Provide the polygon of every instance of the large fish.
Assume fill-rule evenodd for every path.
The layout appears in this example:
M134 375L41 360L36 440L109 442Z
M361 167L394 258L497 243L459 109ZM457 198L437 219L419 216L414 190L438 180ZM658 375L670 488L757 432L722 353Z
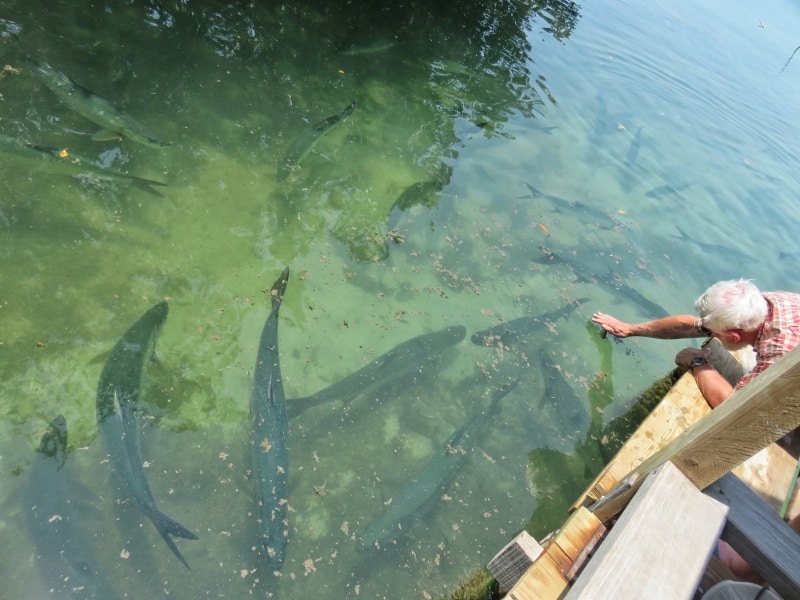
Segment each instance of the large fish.
M351 115L355 109L357 105L355 100L340 113L332 115L321 121L311 128L306 130L292 142L283 161L277 171L277 179L281 181L285 180L290 174L299 168L299 164L302 160L310 151L323 135L330 131L333 127L341 122Z
M113 348L103 368L98 385L96 405L96 413L99 432L107 450L111 467L119 480L120 492L134 503L141 512L149 518L176 557L188 568L188 565L170 536L192 539L198 539L196 535L158 510L146 477L141 453L139 431L135 411L141 388L142 373L145 361L150 357L156 334L167 318L168 306L166 302L160 302L145 313L121 338Z
M256 504L260 543L258 552L264 562L273 572L280 571L285 558L288 536L288 421L278 350L278 314L288 281L289 271L287 266L270 290L272 308L263 329L258 350L251 393L250 408L250 446L252 461L252 479Z
M714 243L703 242L692 238L682 229L676 225L680 235L678 236L674 235L670 236L685 243L687 242L699 248L701 251L717 257L723 257L729 259L735 259L742 262L751 262L755 260L754 257L744 252L733 247Z
M16 157L30 163L36 163L36 170L42 169L50 173L69 176L91 183L106 181L113 181L126 184L131 184L146 192L159 197L164 196L151 186L166 186L167 184L158 181L142 178L100 165L95 161L78 156L65 149L61 149L39 145L0 134L0 154Z
M471 340L474 344L493 347L512 348L518 341L526 342L526 338L529 334L537 332L549 326L560 318L566 319L573 311L590 300L586 298L579 298L560 308L535 317L527 316L518 318L475 333L471 336Z
M499 389L494 393L489 406L473 414L467 423L452 434L428 464L411 478L394 496L381 512L366 527L363 534L358 538L357 549L364 550L380 547L395 540L403 534L409 522L418 517L433 504L466 461L478 433L492 417L499 413L499 401L515 388L518 382L516 381Z
M85 599L102 599L116 597L99 575L93 566L88 543L76 519L73 509L74 503L63 468L67 457L67 429L64 417L59 415L52 421L42 437L31 467L25 494L25 510L29 529L32 535L36 550L34 558L51 595L56 598Z
M548 420L562 439L570 444L574 444L583 439L589 425L589 414L585 404L574 391L567 381L559 365L557 365L548 351L542 348L539 353L542 373L544 377L544 401L541 410L549 416ZM539 415L544 419L545 415Z
M546 248L540 247L545 255L532 261L539 264L561 264L569 267L577 277L579 282L590 283L597 285L601 285L609 291L628 301L632 301L648 311L653 317L665 317L669 314L663 307L645 297L609 268L607 272L603 273L586 265L575 259L568 260Z
M130 115L117 108L109 101L72 81L68 76L54 69L48 63L34 63L34 69L40 76L44 84L68 107L88 120L100 126L102 130L92 138L98 140L124 137L136 142L151 146L165 146L170 144L161 139L143 124Z
M529 195L520 197L520 199L529 198L537 199L541 198L546 200L553 204L554 208L554 212L568 212L572 214L579 214L589 218L599 224L603 224L607 221L611 221L611 227L617 230L625 228L624 224L614 217L614 215L601 209L595 208L577 200L569 200L550 194L544 193L528 183L524 183L530 193Z
M384 38L379 38L370 42L351 45L340 51L340 55L349 56L371 55L383 52L395 47L400 43L398 39Z
M640 151L642 131L643 127L639 127L630 145L626 156L625 163L628 168L634 168L636 165L639 152Z
M402 213L417 205L421 204L429 208L433 207L438 201L438 196L449 183L452 176L452 167L442 162L433 178L415 183L405 189L395 200L389 212L388 223L389 228L394 228L399 220Z
M692 184L690 182L685 184L667 184L655 187L647 191L644 195L647 197L655 199L662 199L669 196L678 196Z
M417 336L388 351L359 370L340 381L310 396L290 400L287 405L289 419L294 418L309 408L338 399L346 405L355 397L413 372L422 372L429 363L435 362L444 350L462 341L466 334L466 328L462 326L451 326L437 332Z

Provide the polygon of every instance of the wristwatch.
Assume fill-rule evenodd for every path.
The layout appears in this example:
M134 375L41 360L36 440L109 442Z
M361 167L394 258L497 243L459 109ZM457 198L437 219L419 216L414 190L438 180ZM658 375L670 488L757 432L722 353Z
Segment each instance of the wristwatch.
M689 368L692 369L695 367L707 364L708 362L705 357L701 356L695 356L692 360L690 364Z

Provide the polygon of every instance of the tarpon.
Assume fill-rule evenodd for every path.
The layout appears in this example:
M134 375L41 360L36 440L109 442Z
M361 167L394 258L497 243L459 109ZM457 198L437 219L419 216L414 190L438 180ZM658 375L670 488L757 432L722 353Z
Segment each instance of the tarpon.
M462 341L466 334L466 328L462 326L451 326L437 332L417 336L395 347L344 379L310 396L292 399L287 404L289 419L294 418L309 408L338 399L346 405L357 396L415 371L423 372L428 363L434 362L445 349Z
M576 443L583 438L589 426L589 414L585 404L574 391L567 381L559 365L557 365L548 351L542 348L539 352L541 370L544 377L544 401L541 410L546 414L541 414L542 421L547 413L549 420L561 438L571 444Z
M422 204L428 208L433 207L438 200L438 195L449 183L452 176L452 167L442 162L432 179L415 183L407 187L395 200L390 210L388 220L388 227L393 228L397 223L401 214L414 206Z
M145 313L122 337L113 348L102 370L98 385L96 411L99 433L106 446L112 470L119 480L120 493L132 501L141 512L150 519L166 543L178 559L188 568L188 565L170 536L192 539L198 539L196 535L159 511L150 490L144 469L144 462L141 455L139 431L135 412L141 388L142 373L145 361L150 357L156 334L167 318L168 306L166 302L160 302Z
M285 558L288 536L288 423L286 401L280 369L278 342L278 314L288 281L289 271L287 266L270 290L272 307L263 329L258 350L251 392L250 409L251 430L250 435L250 446L252 461L252 480L255 498L260 542L258 552L264 562L273 572L280 571Z
M290 174L299 168L299 164L302 160L310 151L323 135L336 125L344 120L352 114L358 104L354 100L340 113L332 115L321 121L311 128L306 130L292 142L283 161L277 171L277 179L281 181L285 180Z
M663 317L668 316L668 312L658 304L646 298L623 279L609 268L607 273L598 272L574 259L568 260L546 248L540 247L545 255L532 261L539 264L561 264L570 268L576 276L579 282L590 283L596 285L601 285L609 291L616 294L628 301L632 301L638 304L643 308L648 310L653 317Z
M355 44L348 47L340 51L340 55L349 56L370 55L380 53L395 47L400 43L399 40L387 38L380 38L367 43Z
M655 187L647 191L644 195L647 197L655 199L661 199L668 196L676 196L689 187L690 187L691 183L687 183L685 184L667 184Z
M65 74L54 69L47 64L34 62L34 69L40 76L44 84L68 107L88 120L98 125L103 129L92 138L97 140L118 138L123 137L149 146L164 146L169 145L132 116L120 110L107 100L74 82Z
M618 229L626 227L614 215L601 209L595 208L577 200L569 200L550 194L544 193L528 183L525 184L531 194L519 198L541 198L547 200L553 204L554 208L554 212L562 212L566 211L573 214L577 213L589 218L599 223L603 223L606 221L611 221L613 227Z
M405 530L410 521L419 516L432 505L465 462L479 432L489 420L499 412L499 401L514 389L519 382L515 381L494 392L489 406L473 414L467 423L451 435L442 447L425 467L414 475L394 496L381 512L367 526L356 544L359 550L378 548L397 539Z
M74 502L63 468L67 457L67 430L65 418L58 414L43 434L31 467L25 494L25 509L28 525L36 548L35 561L52 596L57 598L84 599L102 599L116 597L94 568L88 547L88 542L76 520L73 508Z
M151 186L167 186L165 183L128 174L99 164L95 161L78 156L66 149L60 149L36 144L0 134L0 154L17 157L30 163L37 162L37 170L40 164L44 164L44 169L54 174L64 175L92 183L103 181L113 181L132 185L146 192L159 197L163 197L161 193Z
M589 298L579 298L558 309L534 317L528 316L517 318L477 332L471 336L471 340L474 344L493 347L512 348L519 340L524 342L527 335L544 329L554 323L560 318L566 319L573 311L583 304L589 301Z
M678 236L674 235L670 236L683 242L687 242L697 247L702 251L716 256L730 259L734 258L740 261L755 261L754 257L733 247L723 245L714 243L703 242L692 238L682 229L676 225L680 235Z
M625 163L628 168L635 168L641 144L641 136L643 127L639 127L630 145L626 156Z

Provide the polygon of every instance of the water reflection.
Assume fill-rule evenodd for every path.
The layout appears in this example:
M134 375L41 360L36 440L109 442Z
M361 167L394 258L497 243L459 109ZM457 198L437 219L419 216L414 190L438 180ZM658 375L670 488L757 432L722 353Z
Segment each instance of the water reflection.
M267 165L281 166L322 117L356 98L360 110L347 126L321 143L291 181L267 181L264 222L284 222L283 232L273 241L257 244L257 252L278 254L289 238L333 234L359 262L385 260L391 248L386 239L388 213L411 203L395 201L413 182L436 181L440 193L449 183L441 174L442 160L457 157L456 119L466 120L488 137L507 134L503 126L513 114L535 117L547 103L556 103L542 76L530 72L532 48L526 31L534 27L562 41L568 38L578 19L577 5L569 2L528 5L518 1L502 3L465 2L455 10L447 3L414 2L360 6L308 2L301 5L239 3L151 2L81 6L76 4L34 7L4 23L5 34L19 40L7 46L9 58L31 55L129 109L165 137L182 142L160 160L177 172L192 168L190 152L208 143L220 151L250 158L254 169ZM16 133L35 143L92 148L84 136L88 125L42 98L23 113L13 109L39 90L25 75L18 80L9 121ZM130 157L145 160L143 152L130 149ZM316 212L331 215L324 220L307 218ZM436 190L430 189L425 202L436 202ZM378 164L364 162L365 152L378 159ZM236 128L252 134L241 140Z

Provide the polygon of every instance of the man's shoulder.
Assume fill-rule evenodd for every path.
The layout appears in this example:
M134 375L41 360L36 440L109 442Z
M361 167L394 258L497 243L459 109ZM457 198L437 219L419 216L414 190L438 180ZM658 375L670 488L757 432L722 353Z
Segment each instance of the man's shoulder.
M763 292L763 296L773 305L779 304L800 305L800 293L784 291L774 291L770 292Z

